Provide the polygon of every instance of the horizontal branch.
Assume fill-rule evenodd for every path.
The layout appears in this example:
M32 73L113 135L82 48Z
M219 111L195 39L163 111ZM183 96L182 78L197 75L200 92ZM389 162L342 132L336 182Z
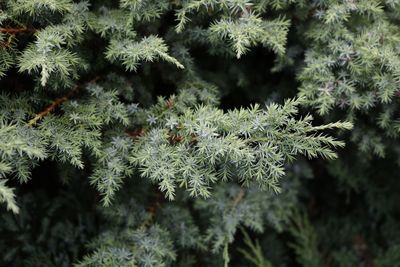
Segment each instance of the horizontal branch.
M33 28L27 28L23 27L25 28L0 28L0 32L5 33L13 34L22 33L33 33L37 31L37 29Z

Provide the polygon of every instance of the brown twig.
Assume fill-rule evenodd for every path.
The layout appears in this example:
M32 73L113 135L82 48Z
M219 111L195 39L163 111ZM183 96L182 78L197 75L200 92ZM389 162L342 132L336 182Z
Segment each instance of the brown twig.
M33 33L37 31L37 29L33 28L29 28L23 27L25 28L0 28L0 32L5 33L13 34L22 33Z
M127 131L125 132L129 135L128 136L135 140L145 135L145 130L144 128L140 128L138 129Z
M139 139L141 137L145 136L146 132L146 129L144 128L137 128L139 129L131 130L127 130L126 132L130 138L134 139L135 140ZM184 141L185 139L185 137L181 135L173 133L174 132L169 132L168 135L167 139L171 145L175 145ZM196 144L198 140L196 135L192 134L190 140L190 144Z
M242 189L240 189L239 193L236 195L232 202L232 207L236 207L244 197L245 195L245 191Z
M0 47L7 48L11 47L10 46L10 43L8 42L0 42Z
M10 34L10 36L9 36L7 41L1 41L0 43L0 47L6 48L10 48L11 46L11 44L13 40L14 37L15 39L15 34Z
M138 227L140 228L147 228L149 225L154 219L158 210L161 205L161 201L162 197L161 193L157 191L155 194L154 199L151 204L148 208L147 210L149 214L148 218Z
M83 84L77 85L70 91L66 94L63 96L56 99L49 105L43 110L35 115L35 117L28 121L26 125L27 127L31 127L33 126L40 120L51 112L53 111L59 106L70 98L81 90L86 84L91 83L96 81L100 78L98 76L90 81Z
M174 144L181 143L184 139L184 137L180 135L176 134L170 133L168 139L168 140L171 145L176 145Z

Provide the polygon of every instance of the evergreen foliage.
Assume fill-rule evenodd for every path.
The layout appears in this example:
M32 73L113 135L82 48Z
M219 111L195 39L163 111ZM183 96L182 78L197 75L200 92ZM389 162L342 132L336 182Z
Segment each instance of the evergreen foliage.
M0 266L147 266L254 266L263 267L296 266L338 266L393 267L399 264L400 244L398 180L400 127L398 105L400 73L399 23L400 7L397 1L363 0L318 0L310 2L299 0L96 0L3 0L0 6Z

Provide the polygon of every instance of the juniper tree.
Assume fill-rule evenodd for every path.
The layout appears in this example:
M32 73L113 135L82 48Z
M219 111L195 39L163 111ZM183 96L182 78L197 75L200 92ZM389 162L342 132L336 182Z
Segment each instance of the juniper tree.
M6 266L225 266L290 266L295 262L303 266L354 266L363 262L366 266L392 266L397 265L400 237L396 224L396 169L398 123L396 117L398 54L398 3L394 1L339 1L193 0L161 1L139 0L101 1L8 0L0 3L0 199L3 208L0 229L0 261ZM354 214L340 214L345 196L354 202ZM227 105L227 98L242 96L238 105ZM317 183L327 174L330 178L328 189ZM383 186L376 178L380 175L390 177ZM351 146L344 149L345 139Z

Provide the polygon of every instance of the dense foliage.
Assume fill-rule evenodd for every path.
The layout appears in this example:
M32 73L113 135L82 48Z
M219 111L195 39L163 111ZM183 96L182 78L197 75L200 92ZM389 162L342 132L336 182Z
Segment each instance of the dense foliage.
M399 189L400 123L399 117L400 75L400 1L394 0L115 0L3 0L0 6L0 266L144 266L216 266L393 267L400 266Z

